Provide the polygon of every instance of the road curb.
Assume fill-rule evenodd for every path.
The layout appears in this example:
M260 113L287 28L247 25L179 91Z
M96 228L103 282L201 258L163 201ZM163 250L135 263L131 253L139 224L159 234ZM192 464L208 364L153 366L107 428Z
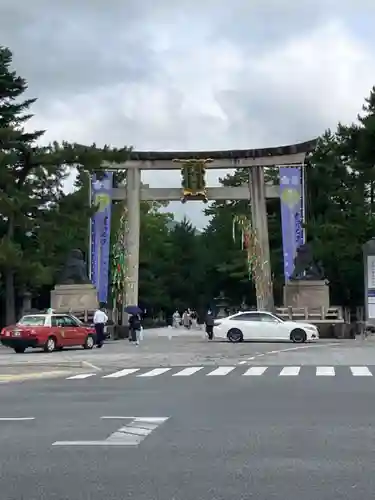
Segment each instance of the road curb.
M54 370L53 371L37 372L26 373L14 374L0 374L0 385L15 382L24 382L26 381L37 380L55 378L65 377L71 374L73 371Z
M89 364L85 361L66 361L60 362L16 362L10 363L8 362L4 363L0 363L0 370L3 368L16 368L18 367L23 369L28 368L43 368L47 367L52 368L87 368ZM93 368L93 365L90 367Z

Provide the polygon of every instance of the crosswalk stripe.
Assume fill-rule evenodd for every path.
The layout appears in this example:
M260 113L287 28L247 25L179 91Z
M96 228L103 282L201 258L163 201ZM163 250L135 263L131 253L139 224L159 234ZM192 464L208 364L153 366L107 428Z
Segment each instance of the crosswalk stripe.
M173 376L189 376L194 374L204 368L203 367L203 366L199 367L189 367L182 370L172 375Z
M279 374L279 376L295 376L299 375L299 374L301 367L297 366L287 366L289 367L284 367Z
M372 376L372 374L368 367L364 366L351 366L350 369L354 377L355 376Z
M206 375L208 376L222 376L226 375L235 369L237 367L229 366L222 366L224 367L219 367L211 372Z
M138 377L154 377L162 374L166 372L171 370L171 368L157 368L155 369L154 369L145 373L143 373L136 376Z
M335 376L335 368L331 366L320 366L316 367L316 376Z
M151 368L127 368L106 375L102 375L98 373L81 373L69 376L65 376L66 380L82 380L98 376L105 379L116 379L132 375L149 378L158 376L168 372L174 377L189 377L201 371L208 366L193 366L189 367L168 367L149 369ZM236 370L237 375L244 376L261 376L267 374L271 374L270 366L250 366L243 374L240 366L221 366L217 367L211 367L211 371L202 374L206 376L225 376ZM365 366L348 366L340 368L342 374L344 369L349 370L352 376L363 377L365 376L370 377L374 376L369 367ZM301 374L301 370L305 370L306 367L298 366L280 366L278 376L297 376ZM335 366L315 366L315 376L319 377L324 376L333 376L337 375Z
M247 376L259 376L264 374L268 367L256 366L250 368L242 375Z
M103 376L102 378L118 378L126 376L134 373L140 370L138 369L140 368L136 368L132 369L125 369L112 373L108 375Z
M95 373L88 373L86 374L80 374L68 377L67 376L67 380L84 379L94 376L95 376Z

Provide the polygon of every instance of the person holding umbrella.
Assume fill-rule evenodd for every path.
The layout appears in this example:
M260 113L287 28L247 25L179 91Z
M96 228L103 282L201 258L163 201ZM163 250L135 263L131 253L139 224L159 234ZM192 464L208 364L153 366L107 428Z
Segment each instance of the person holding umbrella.
M140 315L142 314L142 310L137 306L127 306L124 311L129 314L129 342L133 342L137 345L139 345L138 334L141 330L142 327Z

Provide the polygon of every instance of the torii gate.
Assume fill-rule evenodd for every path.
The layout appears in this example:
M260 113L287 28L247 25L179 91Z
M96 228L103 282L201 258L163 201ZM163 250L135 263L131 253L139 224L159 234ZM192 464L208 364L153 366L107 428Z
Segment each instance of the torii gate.
M128 231L126 237L128 260L128 273L125 296L126 304L138 304L139 276L140 205L140 201L181 201L181 187L173 188L152 188L141 185L141 171L180 169L182 161L195 159L200 160L211 159L204 166L209 169L228 169L247 168L249 172L249 180L246 185L234 187L230 186L212 187L207 187L207 197L210 201L221 200L248 200L251 204L251 212L252 226L256 232L259 243L260 257L263 263L263 271L269 284L271 277L270 254L267 215L266 198L279 198L279 186L265 184L264 175L264 167L279 166L295 166L303 164L307 153L314 150L316 143L316 139L302 143L272 148L245 150L186 152L132 152L128 161L123 164L116 164L109 166L110 170L127 170L127 186L114 188L112 199L125 201L128 215ZM273 300L272 285L270 285L263 300L259 300L257 292L257 305L259 309L273 309Z

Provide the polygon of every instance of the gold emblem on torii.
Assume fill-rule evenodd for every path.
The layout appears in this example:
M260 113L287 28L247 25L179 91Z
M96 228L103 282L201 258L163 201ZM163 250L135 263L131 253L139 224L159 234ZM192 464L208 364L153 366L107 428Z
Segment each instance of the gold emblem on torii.
M212 162L212 159L173 159L173 161L182 164L181 170L182 182L182 195L181 202L184 203L189 200L198 200L208 203L207 193L207 189L205 177L206 173L206 164Z

